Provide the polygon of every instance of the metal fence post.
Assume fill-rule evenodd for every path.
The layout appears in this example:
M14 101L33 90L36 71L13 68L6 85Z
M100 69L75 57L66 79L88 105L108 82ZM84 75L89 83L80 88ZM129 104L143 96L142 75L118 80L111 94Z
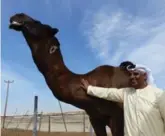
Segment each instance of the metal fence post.
M83 113L83 132L85 132L85 110Z
M34 121L33 134L33 136L37 136L37 118L38 104L38 96L35 96L34 99L34 119L33 117Z
M41 112L40 117L39 126L39 130L40 132L42 122L42 118L43 112Z
M48 126L48 131L50 134L51 128L51 118L49 114L48 119L48 123L49 121Z

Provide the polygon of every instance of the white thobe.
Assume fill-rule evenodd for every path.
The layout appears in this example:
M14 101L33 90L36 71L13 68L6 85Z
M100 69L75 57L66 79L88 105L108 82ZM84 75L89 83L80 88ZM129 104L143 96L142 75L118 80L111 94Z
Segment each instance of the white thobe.
M153 86L148 85L148 86L142 89L126 88L119 89L113 88L106 88L91 86L88 87L87 93L90 95L108 100L118 102L123 102L124 104L124 135L127 136L165 136L165 91L164 91Z

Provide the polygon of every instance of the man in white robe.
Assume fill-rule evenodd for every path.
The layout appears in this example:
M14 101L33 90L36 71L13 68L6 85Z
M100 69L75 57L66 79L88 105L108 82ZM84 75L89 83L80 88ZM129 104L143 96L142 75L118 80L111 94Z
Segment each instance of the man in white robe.
M82 86L86 91L87 89L87 94L93 96L111 101L120 102L124 104L124 132L125 136L165 136L165 91L162 90L152 85L153 81L153 79L151 73L148 69L142 66L136 66L136 68L129 70L133 72L131 73L137 72L140 74L137 76L132 75L131 77L132 87L128 88L117 89L115 88L106 88L93 86L89 85L88 81L84 80L82 80Z

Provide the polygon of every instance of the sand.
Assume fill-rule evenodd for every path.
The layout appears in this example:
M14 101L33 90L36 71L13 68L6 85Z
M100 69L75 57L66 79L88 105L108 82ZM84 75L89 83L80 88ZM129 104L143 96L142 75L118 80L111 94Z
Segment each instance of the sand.
M85 133L81 132L66 132L68 133L64 132L50 132L52 133L44 132L39 132L38 131L37 136L90 136L90 133L86 132ZM32 136L33 132L32 134L32 131L28 131L16 130L2 129L1 132L1 136Z

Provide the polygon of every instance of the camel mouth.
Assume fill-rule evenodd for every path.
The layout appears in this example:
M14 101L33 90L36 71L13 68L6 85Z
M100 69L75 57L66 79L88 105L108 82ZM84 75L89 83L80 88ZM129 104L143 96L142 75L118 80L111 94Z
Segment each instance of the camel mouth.
M12 29L19 30L21 27L22 25L23 24L16 21L11 21L9 25L9 28Z
M10 25L21 26L22 24L16 21L12 21L10 24Z

